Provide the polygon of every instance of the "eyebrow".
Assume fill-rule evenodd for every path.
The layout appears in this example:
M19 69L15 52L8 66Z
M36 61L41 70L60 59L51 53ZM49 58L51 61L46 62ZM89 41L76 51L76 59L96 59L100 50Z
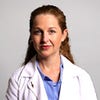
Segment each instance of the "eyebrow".
M50 27L49 29L55 28L56 29L58 28L54 27Z

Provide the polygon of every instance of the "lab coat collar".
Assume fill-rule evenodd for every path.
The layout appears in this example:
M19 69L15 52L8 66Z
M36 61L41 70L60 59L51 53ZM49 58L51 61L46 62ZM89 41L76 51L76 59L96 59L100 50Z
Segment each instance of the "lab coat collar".
M22 75L22 77L28 77L32 78L34 76L34 72L37 70L35 62L36 58L36 56L34 56L27 64L23 66Z
M73 64L67 59L63 56L61 55L62 62L64 67L63 76L61 89L60 94L59 100L64 100L66 96L66 100L79 100L78 96L77 95L77 91L75 89L74 81L72 80L75 80L75 82L78 76L77 71L76 73L77 66L76 66ZM63 92L66 91L66 93Z
M28 88L32 91L35 96L36 96L37 100L48 100L47 97L43 82L41 77L37 69L36 64L36 56L32 58L31 61L24 66L22 67L24 67L22 72L22 76L20 77L29 78L30 78L28 84Z
M35 56L29 61L31 62L28 62L24 67L23 65L22 77L28 77L32 78L34 76L34 72L37 71L36 62L36 56ZM74 65L62 55L61 54L61 59L64 69L67 69L69 75L70 72L72 76L72 69L74 69L73 65L74 66L76 65Z
M29 88L34 94L37 98L39 100L48 100L47 97L47 96L44 86L42 79L39 73L35 63L36 63L36 57L32 57L34 58L26 65L24 67L22 76L25 77L29 77L30 79L28 83L28 86ZM74 90L70 88L70 85L73 83L72 80L76 75L74 72L76 71L73 71L75 66L68 60L63 56L61 54L61 58L62 62L64 68L63 75L64 76L62 80L63 80L62 87L61 85L61 90L60 99L58 100L63 100L64 98L62 97L66 97L65 93L61 92L64 91L65 91L65 87L68 87L66 88L68 91L67 95L68 95L70 96L67 96L68 98L72 97L71 96L70 97L72 91L69 90ZM73 99L70 99L71 100Z

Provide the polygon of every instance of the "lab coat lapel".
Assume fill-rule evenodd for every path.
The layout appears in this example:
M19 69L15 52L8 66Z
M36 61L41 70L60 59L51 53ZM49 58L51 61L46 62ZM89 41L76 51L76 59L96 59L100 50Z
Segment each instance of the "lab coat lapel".
M79 100L80 97L79 97L78 93L78 89L76 89L77 80L76 82L77 75L76 77L73 70L73 65L67 60L62 56L63 65L64 67L62 79L62 83L61 88L59 100Z
M36 96L37 100L48 100L47 97L47 96L44 86L42 79L37 69L35 62L33 63L35 64L33 64L35 68L34 74L29 81L28 86L29 88L35 96Z
M63 79L63 80L60 93L60 99L58 100L80 100L75 98L77 97L77 96L75 92L76 90L74 88L73 81L73 77L69 76L63 76L67 78Z
M28 84L29 89L33 92L37 99L38 100L48 100L47 97L47 95L44 87L43 82L39 74L40 73L35 73L33 78L31 78Z
M39 85L37 73L34 73L34 75L30 80L28 84L29 89L32 91L32 94L33 92L36 97L37 98L38 98L39 92Z

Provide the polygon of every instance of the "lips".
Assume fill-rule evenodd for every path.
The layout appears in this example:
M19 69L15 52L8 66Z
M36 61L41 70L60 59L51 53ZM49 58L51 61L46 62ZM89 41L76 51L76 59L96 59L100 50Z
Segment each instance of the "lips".
M39 47L43 50L47 50L52 46L50 45L42 45Z

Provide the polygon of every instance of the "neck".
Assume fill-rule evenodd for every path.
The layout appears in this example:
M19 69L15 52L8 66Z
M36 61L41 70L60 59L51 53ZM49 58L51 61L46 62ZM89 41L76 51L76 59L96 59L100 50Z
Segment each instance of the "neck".
M50 78L53 82L57 82L59 80L60 70L60 55L58 55L56 56L47 58L43 59L43 57L41 60L41 57L38 57L39 64L41 69L44 74Z
M56 68L60 66L60 55L59 54L57 55L48 57L44 58L43 58L39 56L38 55L38 60L41 68L42 66L45 70L47 68L48 69L52 69Z

